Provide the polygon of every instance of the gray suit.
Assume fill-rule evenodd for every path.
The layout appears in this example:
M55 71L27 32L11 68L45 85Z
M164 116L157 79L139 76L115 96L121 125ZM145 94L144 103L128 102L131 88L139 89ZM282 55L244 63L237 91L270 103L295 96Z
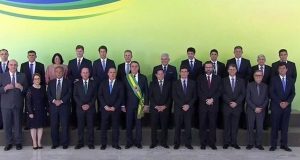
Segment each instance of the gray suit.
M262 83L258 85L254 80L253 82L249 83L247 87L247 93L246 97L247 105L247 109L248 129L248 145L257 145L261 145L262 143L263 122L264 122L265 109L269 102L268 93L268 88L266 84ZM258 107L263 108L262 112L260 113L255 113L255 108L257 108ZM254 133L254 128L256 122L256 136Z
M21 84L23 86L23 90L22 91L16 88L9 90L5 91L4 88L6 85L11 83L11 79L9 71L0 75L0 87L1 101L1 105L5 135L6 141L6 145L11 144L13 144L13 140L14 138L15 142L15 144L21 144L22 139L21 118L21 114L24 102L24 96L26 92L27 86L27 82L24 74L22 73L17 72L16 75L16 82ZM12 131L13 129L14 131L15 137L13 138Z

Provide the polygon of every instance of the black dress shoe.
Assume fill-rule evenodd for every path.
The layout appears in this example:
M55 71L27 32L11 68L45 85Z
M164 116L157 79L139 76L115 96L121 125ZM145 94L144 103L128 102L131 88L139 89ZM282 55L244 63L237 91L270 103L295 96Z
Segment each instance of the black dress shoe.
M205 150L206 148L206 146L205 145L201 145L200 148L201 150Z
M112 147L118 150L119 150L123 149L118 145L116 145L112 146Z
M52 149L56 149L58 146L59 145L54 145L50 148Z
M80 149L85 145L81 144L78 144L73 148L76 149Z
M165 144L163 144L162 147L168 149L169 149L169 146Z
M95 149L95 146L93 144L89 144L88 147L90 149Z
M135 145L138 149L142 149L143 148L141 144L137 144Z
M223 149L228 149L229 145L228 144L224 144L223 147Z
M149 148L152 149L158 146L155 144L151 144Z
M217 147L214 145L210 145L210 148L213 150L217 150Z
M231 146L236 149L241 149L240 146L239 146L236 144L232 145Z
M194 148L190 145L185 145L186 148L192 150Z
M101 145L100 149L103 150L107 149L106 148L106 145Z
M8 144L10 145L6 145L4 148L4 151L10 151L8 150L12 149L12 144Z
M126 144L125 149L129 149L134 145L131 144Z
M263 146L261 145L257 145L256 148L260 150L264 150Z
M38 146L38 149L43 149L43 146Z
M251 150L253 147L253 145L247 145L246 148L247 150Z
M64 145L63 148L64 149L68 149L68 145Z
M180 148L180 145L179 144L175 144L174 147L175 151L176 150Z
M24 130L29 130L29 127L25 126L27 127L24 127Z
M22 149L22 145L20 144L16 144L16 148L17 150L21 150Z
M291 152L293 150L289 148L290 147L284 146L280 146L280 149L282 149L288 152Z
M270 151L275 151L277 149L275 148L277 147L271 146L269 150Z

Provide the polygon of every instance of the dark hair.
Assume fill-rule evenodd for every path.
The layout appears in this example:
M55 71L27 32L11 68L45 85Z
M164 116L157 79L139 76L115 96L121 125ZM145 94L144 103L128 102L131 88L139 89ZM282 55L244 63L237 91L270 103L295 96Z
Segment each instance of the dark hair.
M180 66L180 71L184 69L187 69L189 71L188 67L184 65Z
M279 52L279 56L280 54L280 53L284 52L288 53L286 49L280 49Z
M285 62L281 62L278 64L278 68L277 69L279 69L279 67L286 66L284 67L288 68L286 63Z
M78 49L82 49L84 52L84 47L81 45L77 45L76 47L76 51Z
M203 65L205 68L205 65L209 64L213 65L214 64L210 61L206 61Z
M80 73L81 73L83 69L88 69L88 70L90 74L90 69L89 68L85 66L86 67L83 67L81 68Z
M33 53L36 55L36 52L34 50L30 50L29 49L28 54Z
M116 67L110 67L109 66L108 71L111 69L115 69L116 71Z
M36 76L40 77L41 80L41 75L38 73L34 73L32 77L34 78Z
M228 71L229 67L232 67L237 69L237 68L236 64L229 64L227 69Z
M165 71L161 68L158 68L155 73L156 73L157 75L158 71L163 71L163 72Z
M210 51L210 55L214 52L218 54L218 50L217 49L213 49Z
M124 53L128 52L132 54L132 51L130 50L125 50Z
M6 49L1 49L0 51L3 51L8 52L8 50Z
M55 53L52 58L52 64L55 64L55 57L58 56L61 62L62 65L64 62L64 61L61 54L59 53Z
M107 47L103 45L98 48L99 53L101 49L104 49L107 53Z
M139 68L140 67L139 62L136 61L132 61L130 64L130 65L134 63L138 64Z
M190 46L187 50L187 52L193 52L195 55L196 51L195 48L191 47Z
M234 50L239 49L243 50L244 49L240 46L236 46L235 45Z

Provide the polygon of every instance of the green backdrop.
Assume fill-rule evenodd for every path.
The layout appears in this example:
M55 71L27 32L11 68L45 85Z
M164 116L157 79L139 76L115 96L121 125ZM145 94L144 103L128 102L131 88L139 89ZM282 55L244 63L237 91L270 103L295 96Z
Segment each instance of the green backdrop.
M244 57L250 59L252 64L256 64L256 55L265 54L269 65L278 59L278 50L285 47L289 53L289 59L298 63L300 50L299 46L300 38L300 1L296 0L283 1L279 0L250 0L246 1L234 0L123 0L114 2L107 2L112 4L97 4L93 7L79 9L55 10L25 9L0 2L0 48L5 48L9 50L10 58L14 58L21 62L26 61L27 50L37 50L38 60L48 65L54 52L62 53L66 61L75 56L75 45L80 44L85 45L85 57L94 60L99 58L97 50L100 45L106 45L108 49L108 57L115 60L117 64L123 62L123 51L130 48L133 52L134 58L141 63L142 72L149 76L152 71L153 66L160 63L160 53L167 52L171 57L171 64L178 66L181 60L186 58L186 48L192 46L197 50L196 57L203 61L208 60L210 50L214 48L219 50L220 60L224 62L233 56L233 47L237 45L244 46ZM294 108L300 109L300 98L297 94L294 103ZM299 80L295 86L299 89Z

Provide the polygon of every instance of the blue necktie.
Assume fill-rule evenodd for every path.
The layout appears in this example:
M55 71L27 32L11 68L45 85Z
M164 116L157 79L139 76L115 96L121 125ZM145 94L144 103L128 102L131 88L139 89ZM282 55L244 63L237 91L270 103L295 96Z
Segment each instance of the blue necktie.
M113 81L110 81L109 86L110 95L112 93L113 85Z
M285 93L286 89L286 81L284 77L282 79L283 90Z
M191 59L190 64L191 71L193 71L194 67L193 61Z
M237 69L239 72L240 68L240 59L237 59Z
M103 71L105 71L106 65L105 60L102 60L102 65Z
M2 68L3 74L5 72L6 68L6 64L4 63L2 64Z
M33 68L33 64L31 62L30 67L31 75L33 76L34 73Z

